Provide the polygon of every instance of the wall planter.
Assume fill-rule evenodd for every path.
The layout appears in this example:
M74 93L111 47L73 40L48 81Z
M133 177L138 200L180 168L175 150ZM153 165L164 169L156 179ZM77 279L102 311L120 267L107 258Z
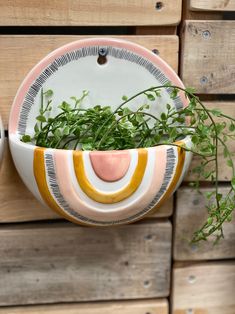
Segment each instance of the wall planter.
M0 166L2 161L3 156L4 142L4 129L1 117L1 114L0 117Z
M9 125L9 135L11 152L17 169L24 182L38 200L73 222L91 225L110 225L128 223L138 220L161 204L168 197L174 192L181 182L190 162L191 154L177 147L166 145L154 147L114 151L85 151L44 148L21 142L20 138L25 133L32 134L40 103L40 90L54 89L54 103L69 98L72 94L80 95L83 90L90 90L89 96L84 102L84 107L94 106L98 104L109 105L114 109L120 104L120 100L123 95L132 95L150 86L163 85L167 82L183 87L182 83L176 74L166 63L153 53L142 47L127 41L108 38L97 38L73 42L54 51L47 56L32 69L23 82L18 91L11 110ZM151 103L151 109L153 114L158 116L166 110L166 103L177 109L187 106L187 102L182 92L176 99L171 99L169 92L165 89L157 103ZM134 99L131 103L134 109L140 105L140 99ZM180 140L189 147L191 142L190 136ZM53 107L52 111L56 113L57 109Z

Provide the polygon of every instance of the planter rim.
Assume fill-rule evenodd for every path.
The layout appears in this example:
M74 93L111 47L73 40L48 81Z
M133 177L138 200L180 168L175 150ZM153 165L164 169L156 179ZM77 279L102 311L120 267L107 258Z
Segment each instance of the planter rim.
M113 153L129 151L147 149L157 149L161 150L169 148L169 146L175 146L171 144L176 144L178 142L182 142L186 143L187 142L191 142L191 136L189 135L176 142L174 142L170 144L163 144L149 147L144 147L134 148L119 150L82 150L64 149L56 148L44 147L31 144L22 142L17 136L16 134L13 134L9 135L10 140L16 144L24 147L25 149L32 150L37 149L35 148L47 149L51 151L56 151L60 150L67 152L75 151L84 152L84 153L87 152L106 153Z

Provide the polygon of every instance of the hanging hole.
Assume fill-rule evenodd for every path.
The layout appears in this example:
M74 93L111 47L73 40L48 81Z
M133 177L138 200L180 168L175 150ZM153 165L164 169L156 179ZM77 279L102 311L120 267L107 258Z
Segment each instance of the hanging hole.
M156 10L160 11L163 7L163 3L161 2L156 2L155 9L156 7Z
M102 56L100 54L97 60L97 63L100 65L105 65L103 64L107 63L107 57L106 56Z

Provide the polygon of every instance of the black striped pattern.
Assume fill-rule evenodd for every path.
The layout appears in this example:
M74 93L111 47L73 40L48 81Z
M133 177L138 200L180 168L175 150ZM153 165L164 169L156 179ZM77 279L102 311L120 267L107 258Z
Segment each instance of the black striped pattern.
M34 103L35 98L42 87L49 77L55 73L61 67L65 66L67 63L78 60L78 59L89 56L98 56L99 50L99 46L89 46L91 47L86 47L73 51L67 53L57 58L46 68L42 72L32 85L30 87L25 97L20 113L20 117L18 127L18 131L20 135L25 134L28 117L30 110ZM163 72L162 72L148 60L132 52L125 49L116 48L109 46L105 48L107 48L108 54L116 58L120 59L124 59L137 64L143 67L147 70L158 80L161 85L168 83L169 81ZM175 106L178 110L184 106L179 96L174 101ZM167 88L167 91L170 95L171 90Z
M173 149L172 147L167 149L167 159L166 170L164 176L163 183L160 189L150 204L148 205L146 209L147 211L153 208L155 205L165 193L172 179L174 172L174 171L176 164L176 159L174 147Z

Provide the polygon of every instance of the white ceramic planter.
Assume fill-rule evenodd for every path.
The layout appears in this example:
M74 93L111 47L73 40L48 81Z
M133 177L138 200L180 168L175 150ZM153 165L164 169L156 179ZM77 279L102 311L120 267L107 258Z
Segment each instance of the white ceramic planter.
M143 149L135 149L123 151L91 152L40 148L20 141L22 134L33 134L33 130L40 103L40 88L46 90L50 88L54 91L54 103L59 103L73 95L81 95L82 90L90 90L89 96L83 104L85 108L96 104L111 105L114 109L120 104L122 95L130 96L148 87L162 85L169 81L176 85L183 87L182 82L170 67L160 58L144 48L130 42L113 39L96 38L74 42L55 50L34 67L25 79L18 91L13 104L9 124L9 136L12 155L17 169L26 185L39 200L68 219L77 223L93 225L108 225L128 223L139 219L150 212L156 205L160 205L165 199L171 195L180 183L188 167L191 155L176 147L170 146L162 146ZM151 113L159 115L166 110L165 104L169 103L178 109L188 104L182 92L176 100L170 99L170 93L165 89L157 103L151 102ZM107 62L101 66L97 61L98 53L104 49L107 53ZM144 101L141 97L130 102L131 108L136 108ZM190 137L181 141L191 146ZM57 114L57 109L53 107L53 114Z
M4 142L4 129L1 117L0 115L0 167L1 165L2 160L3 156Z

